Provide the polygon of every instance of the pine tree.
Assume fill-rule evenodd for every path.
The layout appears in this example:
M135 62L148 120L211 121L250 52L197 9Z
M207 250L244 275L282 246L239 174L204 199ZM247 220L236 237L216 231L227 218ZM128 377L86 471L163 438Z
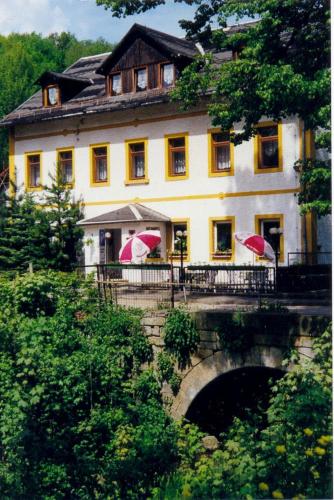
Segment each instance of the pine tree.
M0 270L8 270L12 269L21 270L27 269L30 262L37 269L48 267L48 258L50 254L50 247L51 235L49 223L44 212L38 208L34 199L30 194L17 197L9 197L5 192L1 192L0 197Z
M83 218L80 203L74 200L68 187L63 181L59 168L56 177L51 177L52 183L50 187L45 187L44 207L51 233L50 255L49 266L55 269L66 271L73 269L73 265L78 261L82 251L82 245L83 229L76 225L78 221Z

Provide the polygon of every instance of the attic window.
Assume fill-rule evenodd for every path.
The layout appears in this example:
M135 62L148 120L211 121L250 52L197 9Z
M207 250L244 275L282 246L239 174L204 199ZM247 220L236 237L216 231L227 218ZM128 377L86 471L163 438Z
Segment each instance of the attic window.
M44 106L49 107L53 107L58 106L61 104L60 95L60 90L58 85L50 85L45 88L43 92L44 104Z
M143 91L147 90L147 69L146 67L144 68L140 68L135 70L134 72L135 86L135 90L136 92Z
M174 65L169 63L167 64L162 64L160 68L160 75L161 87L166 88L168 88L174 85L175 77L175 72Z
M122 84L121 73L116 73L111 75L110 76L110 95L118 95L122 93Z

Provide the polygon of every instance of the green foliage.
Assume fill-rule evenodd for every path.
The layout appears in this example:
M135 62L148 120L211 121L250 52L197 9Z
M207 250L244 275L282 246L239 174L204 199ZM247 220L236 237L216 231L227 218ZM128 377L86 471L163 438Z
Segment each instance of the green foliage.
M158 376L161 384L165 381L169 384L174 395L178 393L181 382L181 378L179 374L174 371L174 368L176 360L174 356L169 353L164 352L160 352L157 356L157 362Z
M301 206L301 213L314 212L319 216L324 216L331 213L331 165L325 162L315 161L310 159L305 161L300 161L295 163L295 170L300 172L301 191L298 197L298 201Z
M245 420L236 419L226 433L221 436L221 448L209 455L200 448L200 438L195 439L199 449L190 460L187 455L182 455L181 464L175 472L162 482L161 489L155 490L156 498L206 498L211 499L234 498L246 499L257 498L332 498L332 429L331 404L332 393L331 350L331 327L329 324L324 332L314 339L314 359L302 359L272 387L272 395L268 409L264 412L257 415L251 415ZM179 449L186 453L190 442L183 436L179 443Z
M200 338L194 322L189 313L182 308L176 308L169 311L164 328L164 335L165 347L167 351L174 355L180 367L184 367L190 362L190 355L196 351Z
M51 186L45 186L45 211L39 206L30 194L9 198L4 192L0 193L0 266L1 270L15 269L20 270L26 270L31 262L36 270L46 267L66 271L71 270L81 256L83 231L76 223L82 218L80 203L71 199L71 192L62 182L61 176L59 175L52 182Z
M91 285L72 275L50 272L24 276L14 282L0 281L0 296L7 294L6 303L0 303L0 447L1 451L0 472L0 498L57 498L147 498L162 474L172 471L178 458L177 445L177 429L162 407L159 384L153 370L143 368L152 358L152 349L142 331L138 312L121 310L97 304Z
M76 202L72 197L71 192L63 182L61 173L59 170L56 177L51 179L52 181L51 186L45 186L45 197L44 201L46 217L51 231L50 254L51 258L49 264L52 268L64 271L70 271L74 263L76 263L82 251L82 240L84 233L83 229L77 225L78 221L83 218L80 202Z
M4 191L0 195L0 270L15 269L27 269L29 261L36 267L43 267L47 264L50 253L50 249L51 229L48 222L46 213L38 209L34 200L29 194L15 198L8 198Z

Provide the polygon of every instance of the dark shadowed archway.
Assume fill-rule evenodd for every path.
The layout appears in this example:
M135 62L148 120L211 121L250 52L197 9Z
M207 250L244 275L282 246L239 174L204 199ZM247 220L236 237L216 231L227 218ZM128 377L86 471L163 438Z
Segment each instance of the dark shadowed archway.
M225 431L232 422L234 417L246 417L249 412L253 413L257 413L268 406L270 394L270 380L274 381L280 378L285 372L278 369L265 367L242 367L242 368L231 370L217 377L202 389L192 402L187 411L186 418L200 427L204 432L218 436L221 432Z

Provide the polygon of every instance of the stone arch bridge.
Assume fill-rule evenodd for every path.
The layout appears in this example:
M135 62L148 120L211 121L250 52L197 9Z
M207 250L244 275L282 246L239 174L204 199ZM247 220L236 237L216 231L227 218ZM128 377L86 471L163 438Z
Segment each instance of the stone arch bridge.
M219 333L224 325L232 320L233 312L212 310L192 313L200 335L200 343L197 351L191 358L189 366L185 369L179 372L182 380L178 394L174 397L167 385L164 391L165 395L171 398L171 414L176 419L185 416L191 404L204 388L221 376L235 370L242 368L266 368L286 371L291 367L281 364L287 355L289 349L294 348L303 356L312 358L312 338L324 329L329 319L323 316L312 316L295 313L283 312L244 312L248 333L251 337L251 344L245 351L229 353L222 344ZM166 312L155 311L146 313L142 320L145 333L152 345L155 355L162 350L164 344L163 337L163 329L166 318Z

